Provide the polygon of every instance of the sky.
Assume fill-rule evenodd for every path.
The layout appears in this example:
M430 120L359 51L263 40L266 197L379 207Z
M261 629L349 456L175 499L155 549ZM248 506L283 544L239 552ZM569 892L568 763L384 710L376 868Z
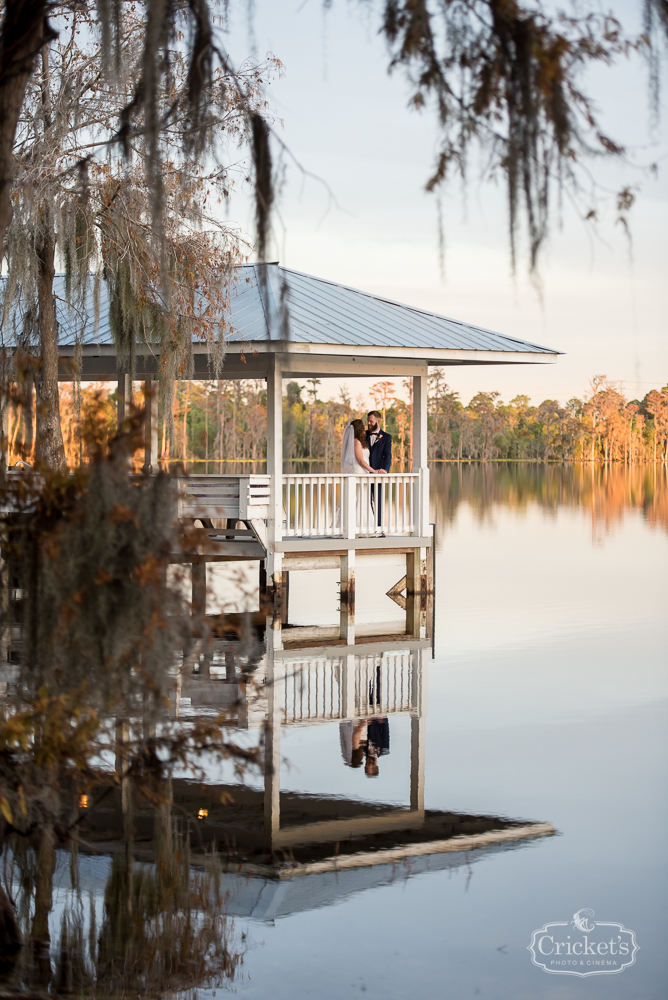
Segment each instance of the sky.
M445 274L440 268L436 200L423 190L434 160L438 132L433 115L407 109L409 90L401 71L389 76L386 45L378 35L378 3L335 0L328 11L320 0L256 0L251 4L230 4L229 50L235 60L272 53L282 61L284 71L267 86L267 99L276 116L275 131L286 147L271 256L285 266L562 351L557 364L445 370L450 385L466 403L478 390L499 391L504 401L523 393L533 400L582 398L592 376L602 374L622 384L631 399L668 383L668 283L664 277L668 260L668 107L657 127L650 122L647 66L637 57L611 69L599 68L588 80L607 131L629 148L631 163L592 164L597 179L613 193L629 182L639 189L631 218L632 246L609 209L593 237L567 202L556 221L541 267L539 292L528 276L524 257L514 277L510 267L505 192L481 180L473 159L467 185L453 180L442 195L445 242ZM252 233L252 212L248 191L240 188L228 208L230 220ZM630 30L640 30L640 2L616 4ZM346 380L353 399L366 395L370 382ZM331 379L320 388L322 398L337 396L340 386ZM657 162L656 174L644 168Z

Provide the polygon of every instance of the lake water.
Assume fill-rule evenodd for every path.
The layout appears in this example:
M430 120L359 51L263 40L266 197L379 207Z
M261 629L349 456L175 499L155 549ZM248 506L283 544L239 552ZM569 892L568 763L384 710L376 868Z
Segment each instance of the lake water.
M210 998L215 991L197 988L221 934L244 956L230 986L243 998L338 1000L358 996L381 999L485 997L497 1000L621 998L652 1000L666 996L665 945L668 929L666 837L668 748L668 483L667 469L475 464L432 469L432 520L436 527L434 642L400 639L402 613L385 592L406 572L399 556L358 558L356 619L360 651L315 650L279 649L265 663L287 664L285 688L266 686L247 712L240 738L256 743L274 691L290 690L281 705L291 721L280 729L280 819L276 837L317 820L322 826L361 822L367 840L323 835L269 855L262 847L269 799L258 779L234 790L235 803L219 794L234 772L208 772L208 786L179 778L173 785L174 816L202 816L191 828L239 857L222 877L229 923L212 923L214 938L202 937L174 978L153 957L163 923L147 917L146 969L160 966L155 996L187 996L165 984L191 982L188 997ZM118 791L83 831L99 845L81 850L75 891L68 853L60 850L50 922L54 969L67 912L78 914L93 947L118 924L127 962L132 935L123 924L123 853L117 843L124 824ZM619 972L579 964L570 971L597 973L584 978L534 965L528 948L535 930L561 921L563 938L582 939L572 921L584 908L586 921L618 924L633 932L639 949L633 964ZM338 623L336 570L291 572L289 620L294 636ZM135 889L145 879L149 914L154 883L181 907L190 870L180 847L185 881L172 876L170 854L149 850L152 822L137 813ZM387 728L374 737L387 752L357 767L342 698L354 696L358 715L387 714ZM218 678L183 676L181 712L202 712L208 698L237 697L223 656ZM482 843L458 841L458 850L431 849L445 838L536 823L553 824L554 834ZM218 579L216 600L224 604L239 573L245 573L249 603L258 566ZM333 720L303 720L313 706ZM428 824L409 824L421 811L422 793ZM207 890L198 896L206 913L213 905ZM161 956L171 953L164 931Z
M402 866L380 875L374 884L309 896L306 884L298 906L273 920L236 919L237 930L248 930L248 951L235 989L245 998L419 997L570 998L657 998L666 996L665 942L668 930L666 886L668 649L668 495L665 469L592 469L567 466L443 466L432 471L432 510L437 529L435 656L424 660L428 679L425 808L553 822L557 835L521 843L511 850L473 852L439 871ZM391 748L374 779L342 763L337 723L283 731L282 788L300 792L352 796L376 802L407 803L410 774L410 719L392 721ZM528 947L533 932L547 922L570 921L583 906L594 910L594 920L618 922L634 931L639 948L635 964L620 973L582 977L549 974L532 964ZM291 619L296 622L334 621L333 581L303 573L291 586ZM393 613L385 591L394 581L386 567L358 569L358 619L386 621Z

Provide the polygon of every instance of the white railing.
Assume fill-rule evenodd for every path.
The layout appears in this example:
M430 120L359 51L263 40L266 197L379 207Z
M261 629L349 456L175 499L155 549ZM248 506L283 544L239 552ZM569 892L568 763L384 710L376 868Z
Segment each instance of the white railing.
M342 666L340 658L310 659L288 664L283 681L283 707L285 722L290 723L300 723L319 720L323 721L341 718L341 672Z
M342 532L342 498L345 490L344 481L347 477L336 475L283 475L283 506L284 516L282 537L315 537L340 536Z
M232 518L245 520L251 517L267 517L270 494L270 477L265 475L193 475L179 478L178 515L182 517Z
M282 538L353 538L383 536L424 536L428 534L428 510L429 472L427 468L415 473L364 475L322 474L282 475L282 524L271 525L269 542L280 542ZM178 516L267 521L269 528L272 487L270 476L195 475L179 479Z
M355 681L355 712L358 717L390 714L409 711L411 707L411 665L410 652L385 653L382 657L372 655L360 656Z
M283 537L338 537L349 538L385 535L408 535L420 533L419 528L422 490L425 486L423 473L354 475L283 475Z
M361 718L410 712L415 708L412 697L415 684L414 672L416 668L410 650L353 657L327 657L285 661L285 672L282 678L282 708L284 721L287 725L350 718ZM350 697L345 689L350 684Z

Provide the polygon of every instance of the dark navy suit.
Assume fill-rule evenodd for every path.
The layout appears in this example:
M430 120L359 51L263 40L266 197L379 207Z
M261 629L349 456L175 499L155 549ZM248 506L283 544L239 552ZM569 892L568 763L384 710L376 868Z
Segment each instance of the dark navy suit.
M383 469L389 473L391 465L391 459L392 437L383 430L379 430L375 443L370 447L369 464L374 470L378 470ZM382 522L382 490L379 490L378 503L375 502L375 487L371 488L371 497L374 508L376 508L377 522L380 526Z
M370 447L369 464L375 470L383 469L389 473L391 465L391 459L392 438L387 432L380 430L374 446Z

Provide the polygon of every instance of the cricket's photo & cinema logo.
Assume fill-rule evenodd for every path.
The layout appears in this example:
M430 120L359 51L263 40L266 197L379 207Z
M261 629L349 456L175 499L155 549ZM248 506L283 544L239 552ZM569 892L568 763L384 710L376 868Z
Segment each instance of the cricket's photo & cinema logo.
M584 907L574 914L572 920L547 923L541 928L533 932L531 942L528 948L532 955L533 964L550 973L572 975L583 977L600 974L616 974L635 963L635 955L639 949L633 932L617 922L593 921L594 911Z

